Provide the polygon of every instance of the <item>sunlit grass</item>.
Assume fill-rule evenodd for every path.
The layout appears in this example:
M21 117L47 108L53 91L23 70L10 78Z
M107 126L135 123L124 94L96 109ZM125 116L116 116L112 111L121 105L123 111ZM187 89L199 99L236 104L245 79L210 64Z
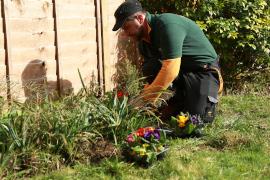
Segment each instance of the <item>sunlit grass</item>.
M130 102L139 99L138 95L143 87L142 79L138 76L138 72L134 67L124 63L120 65L122 74L115 77L119 82L116 90L100 96L100 88L93 84L88 87L84 86L80 93L55 100L45 97L34 103L30 101L23 103L11 103L8 107L5 99L0 99L0 110L1 114L0 127L0 179L23 179L27 178L40 179L270 179L270 163L269 159L270 149L270 96L265 92L261 93L257 92L231 94L221 98L216 119L214 123L205 127L203 136L199 138L174 139L169 137L169 150L163 160L156 162L148 168L143 168L133 164L125 162L120 153L120 148L126 135L140 127L159 125L160 121L154 114L154 107L144 106L135 109ZM128 92L127 96L117 97L117 90Z
M269 159L270 149L270 111L269 106L270 96L239 95L223 96L218 111L218 116L213 124L205 129L205 134L202 138L174 139L170 139L170 149L165 159L156 163L152 166L148 168L142 168L115 158L111 159L105 160L98 164L92 164L89 166L81 165L77 165L73 168L64 169L46 176L39 176L34 179L87 179L91 176L91 179L270 179L270 163Z

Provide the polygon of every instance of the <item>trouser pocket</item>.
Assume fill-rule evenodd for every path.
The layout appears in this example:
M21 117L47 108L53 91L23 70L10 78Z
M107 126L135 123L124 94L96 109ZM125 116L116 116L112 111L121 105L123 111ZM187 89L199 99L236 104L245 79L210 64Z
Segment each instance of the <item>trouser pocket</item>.
M216 107L218 100L216 98L209 96L208 96L207 100L207 104L206 105L204 115L203 113L202 118L203 122L208 123L212 123L216 115Z
M208 71L204 72L193 72L187 73L183 75L184 80L182 86L184 86L184 94L182 102L183 102L184 106L184 112L188 112L193 115L199 115L205 123L209 123L214 121L215 115L215 111L218 100L217 99L218 93L219 83L215 76L213 76L212 72ZM179 89L180 91L180 86Z

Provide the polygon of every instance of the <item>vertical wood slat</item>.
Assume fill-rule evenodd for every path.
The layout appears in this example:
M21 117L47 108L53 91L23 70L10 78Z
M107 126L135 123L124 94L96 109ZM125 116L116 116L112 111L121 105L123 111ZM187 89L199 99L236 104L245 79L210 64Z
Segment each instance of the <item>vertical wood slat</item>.
M57 89L59 96L61 96L61 92L60 75L60 67L59 62L60 64L59 59L60 61L59 56L59 44L60 42L58 34L58 21L59 19L58 14L58 10L57 5L55 0L52 0L53 6L53 13L54 25L55 41L54 39L55 53L56 68L57 84Z
M104 77L105 87L105 91L109 91L111 88L111 74L110 76L111 69L110 71L111 66L110 59L110 45L109 36L110 32L109 27L109 23L108 18L109 20L109 13L108 15L109 10L108 8L109 0L101 0L101 6L102 24L102 39L103 51L102 51L104 67Z
M97 59L98 63L97 67L98 71L98 81L100 88L101 86L103 91L107 90L105 88L104 70L104 61L103 52L104 48L102 42L103 38L102 33L102 24L101 7L100 0L95 0L95 7L96 25L96 32L97 50Z
M7 98L10 103L11 97L11 92L10 75L11 60L11 56L10 33L9 29L8 12L8 4L6 1L8 0L1 0L1 13L3 21L3 25L4 41L5 57L6 73L7 97Z
M112 67L110 61L110 38L111 40L110 33L111 30L109 24L109 0L94 0L95 4L96 12L95 14L96 18L96 26L97 30L96 31L97 51L98 63L97 67L98 71L98 79L99 83L104 89L106 91L110 90L111 86L111 76L110 72ZM11 58L13 57L11 51L12 53L12 48L10 42L10 32L9 21L10 23L8 12L8 5L10 2L10 0L1 0L1 4L2 10L1 12L3 19L4 44L5 52L6 74L8 91L7 95L11 100L10 87L11 89L10 78L9 76L12 69L12 62ZM59 1L52 0L53 9L54 29L54 34L55 32L54 38L56 71L57 81L57 89L60 96L61 94L61 71L60 67L61 63L61 47L61 43L59 37L59 27L60 19L58 10L59 6L57 7Z

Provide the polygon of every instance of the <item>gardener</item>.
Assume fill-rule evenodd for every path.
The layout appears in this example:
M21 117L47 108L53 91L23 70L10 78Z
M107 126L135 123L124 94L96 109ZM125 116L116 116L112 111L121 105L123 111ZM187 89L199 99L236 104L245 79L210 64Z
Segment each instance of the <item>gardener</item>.
M195 115L200 115L205 122L212 122L215 115L215 109L217 102L218 92L222 90L222 79L219 72L218 57L212 45L198 26L191 20L182 16L170 13L160 14L151 14L143 10L141 4L136 0L127 0L119 6L114 15L117 20L112 31L116 31L121 28L127 36L136 40L139 42L139 49L144 58L143 68L143 73L147 78L149 84L145 86L142 95L144 99L144 104L148 102L153 103L157 100L163 90L172 87L175 91L174 96L168 100L166 107L161 109L161 118L165 120L182 112L188 112Z

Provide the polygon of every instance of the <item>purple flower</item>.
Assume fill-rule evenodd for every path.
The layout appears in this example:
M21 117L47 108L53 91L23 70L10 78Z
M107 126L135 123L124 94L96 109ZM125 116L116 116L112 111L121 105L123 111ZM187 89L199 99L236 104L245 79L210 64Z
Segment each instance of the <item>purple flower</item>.
M155 138L155 139L159 140L160 138L160 134L159 130L154 130L153 134Z
M152 133L151 131L147 131L149 132L145 132L144 137L145 139L149 139L151 137Z
M152 131L148 131L144 134L144 138L147 139L149 139L152 135L155 139L159 140L160 139L160 135L159 130L154 129L156 130Z
M191 122L194 124L198 124L199 122L199 120L197 116L196 115L192 115L190 118Z

